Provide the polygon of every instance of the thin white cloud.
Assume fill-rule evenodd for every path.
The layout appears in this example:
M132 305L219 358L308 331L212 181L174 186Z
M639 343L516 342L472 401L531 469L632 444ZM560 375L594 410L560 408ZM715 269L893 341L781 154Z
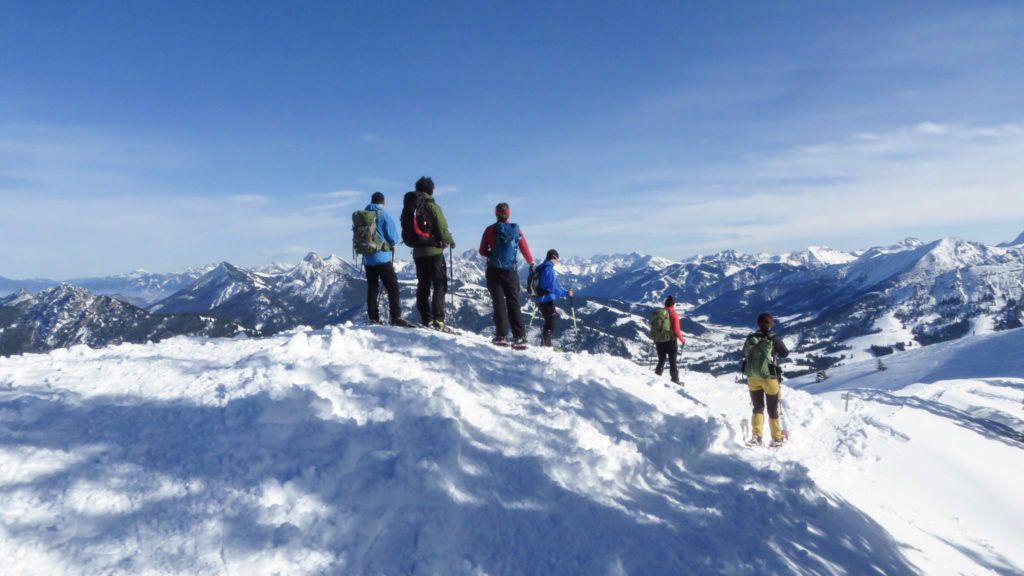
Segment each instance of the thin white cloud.
M318 194L314 194L314 197L330 199L354 199L367 193L360 190L339 190L330 192Z
M938 135L946 133L946 127L929 122L923 122L913 127L913 131L920 134L931 134Z
M715 167L714 171L682 174L673 185L630 194L625 202L586 201L586 211L568 216L562 212L529 227L535 235L560 233L586 255L613 237L618 245L662 255L668 246L682 251L674 256L732 248L754 251L792 244L815 245L828 238L861 236L877 237L879 230L902 234L914 229L974 225L1012 220L1024 221L1024 202L1019 201L1020 185L1024 177L1024 124L978 126L925 122L871 135L855 134L846 139L804 146Z
M116 130L99 127L57 127L39 124L7 123L0 125L0 176L15 185L7 185L7 189L43 191L64 194L101 191L106 193L129 192L139 193L159 185L160 176L180 170L186 161L187 155L179 150L144 138L130 137Z

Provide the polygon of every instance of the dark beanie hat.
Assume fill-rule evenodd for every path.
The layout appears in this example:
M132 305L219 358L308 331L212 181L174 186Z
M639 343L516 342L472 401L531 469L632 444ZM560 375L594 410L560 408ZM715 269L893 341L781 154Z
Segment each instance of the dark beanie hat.
M673 307L675 306L675 302L674 297L670 295L665 301L665 306L668 307Z
M374 204L384 204L385 200L384 194L378 191L374 192L371 198L371 202Z
M428 194L432 195L434 190L434 183L430 177L423 176L416 182L415 186L415 190L419 192L424 192Z
M557 251L555 249L551 249L547 252L546 256L546 260L557 259L559 259L559 255Z

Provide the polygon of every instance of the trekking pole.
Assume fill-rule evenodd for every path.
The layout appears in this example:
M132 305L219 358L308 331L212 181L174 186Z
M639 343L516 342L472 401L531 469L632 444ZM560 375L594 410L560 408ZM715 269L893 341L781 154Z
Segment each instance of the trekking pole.
M448 289L450 297L451 309L451 325L454 330L456 324L454 323L456 311L453 291L451 290L452 280L454 276L453 251L449 244L449 267L451 271L448 278Z
M577 329L577 323L574 305L572 296L569 296L570 306L571 307L572 315L574 330Z
M788 428L784 415L782 400L781 389L780 385L779 402L778 408L779 412L780 424L782 431L783 439L787 441L789 440L789 435Z

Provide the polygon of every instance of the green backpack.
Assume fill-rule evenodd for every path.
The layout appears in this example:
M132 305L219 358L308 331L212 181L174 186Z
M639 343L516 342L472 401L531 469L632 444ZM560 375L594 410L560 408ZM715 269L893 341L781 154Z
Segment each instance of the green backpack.
M743 372L748 378L771 379L776 377L771 368L774 353L773 334L769 333L767 337L761 333L754 333L749 336L745 342L743 348L745 359Z
M651 319L651 337L654 342L665 342L670 341L675 337L672 329L671 318L669 312L666 308L660 308L653 312Z
M370 255L382 251L390 249L390 246L384 241L379 238L377 231L377 210L359 210L352 213L353 223L353 248L355 253L365 255Z

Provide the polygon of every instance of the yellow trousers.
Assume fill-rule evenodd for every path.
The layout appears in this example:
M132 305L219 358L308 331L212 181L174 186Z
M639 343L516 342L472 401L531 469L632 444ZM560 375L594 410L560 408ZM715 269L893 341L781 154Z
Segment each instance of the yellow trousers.
M769 429L773 440L782 440L782 429L780 420L778 416L778 405L781 389L780 382L776 379L768 379L748 378L748 386L754 406L751 422L752 434L761 438L763 429L765 404L767 404L769 415Z

